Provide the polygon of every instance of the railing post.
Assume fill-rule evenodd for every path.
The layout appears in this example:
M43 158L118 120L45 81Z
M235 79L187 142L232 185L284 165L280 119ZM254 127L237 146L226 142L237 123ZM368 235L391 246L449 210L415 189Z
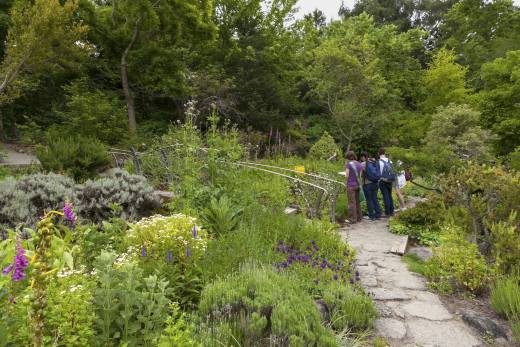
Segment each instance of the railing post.
M142 175L141 165L137 152L134 147L131 147L130 151L131 151L132 158L134 163L136 174L141 175Z
M168 157L166 150L163 148L161 149L160 150L161 154L161 158L166 171L166 173L165 175L169 185L170 184L171 184L173 180L172 181L172 176L170 173L170 169Z

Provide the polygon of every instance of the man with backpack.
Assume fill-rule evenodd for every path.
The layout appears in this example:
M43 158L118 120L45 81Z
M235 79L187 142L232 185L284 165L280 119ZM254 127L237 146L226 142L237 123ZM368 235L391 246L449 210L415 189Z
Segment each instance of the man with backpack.
M369 218L373 221L381 217L381 211L377 195L379 187L379 182L381 178L380 171L378 163L375 159L369 157L368 152L362 152L360 156L362 162L363 170L363 190L365 195L367 206Z
M393 184L397 177L393 168L392 163L386 155L386 152L384 148L380 148L378 154L379 152L379 170L381 177L379 183L379 187L381 191L383 197L383 201L385 210L385 214L388 218L394 214L394 208L392 196L392 190Z

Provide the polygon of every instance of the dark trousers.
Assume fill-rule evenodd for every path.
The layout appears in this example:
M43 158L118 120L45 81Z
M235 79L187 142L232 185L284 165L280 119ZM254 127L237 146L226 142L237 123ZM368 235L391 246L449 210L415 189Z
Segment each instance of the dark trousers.
M378 187L379 189L378 183L370 183L363 186L363 190L365 195L367 206L369 218L373 220L381 217L381 211L377 195L378 193Z
M394 209L392 195L392 183L390 182L386 182L380 181L379 185L383 198L385 213L388 217L394 214Z

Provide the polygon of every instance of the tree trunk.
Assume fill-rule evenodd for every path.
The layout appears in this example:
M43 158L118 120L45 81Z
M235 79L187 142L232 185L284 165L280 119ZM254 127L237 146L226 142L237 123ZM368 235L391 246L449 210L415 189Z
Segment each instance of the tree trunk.
M134 98L131 92L128 80L128 64L127 60L129 53L136 41L139 34L139 30L141 18L140 16L136 22L134 31L131 40L122 55L121 60L121 78L123 91L125 99L127 105L128 117L128 122L129 130L131 134L135 134L137 126L135 114Z
M4 128L3 115L1 107L0 108L0 141L4 141L6 138L5 130Z

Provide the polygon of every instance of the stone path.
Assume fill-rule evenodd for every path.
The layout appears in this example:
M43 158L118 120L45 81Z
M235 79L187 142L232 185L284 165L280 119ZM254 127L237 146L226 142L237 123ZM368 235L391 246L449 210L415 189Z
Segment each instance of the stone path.
M0 160L0 166L4 165L7 166L19 166L35 164L39 164L39 162L35 155L30 154L26 153L21 153L17 151L13 145L7 144L1 144L0 148L6 153L6 157Z
M484 345L478 336L456 316L452 315L443 305L437 295L426 290L424 278L409 271L405 263L396 255L388 253L390 249L402 236L393 234L388 231L386 219L375 222L367 221L342 229L342 238L357 250L357 268L360 273L362 285L373 298L380 313L380 317L375 324L376 333L385 338L392 347L473 347Z

